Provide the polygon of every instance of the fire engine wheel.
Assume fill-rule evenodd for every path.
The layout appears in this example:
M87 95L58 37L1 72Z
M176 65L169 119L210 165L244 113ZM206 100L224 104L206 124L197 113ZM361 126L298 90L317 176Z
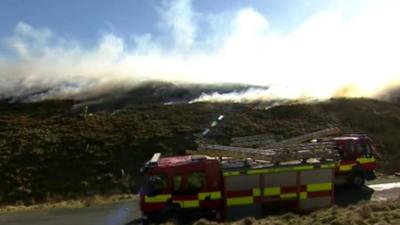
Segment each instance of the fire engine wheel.
M167 224L178 225L179 225L179 220L177 218L173 218L171 217L167 219Z
M217 210L213 212L216 220L219 222L224 222L225 218L225 216L224 211L220 210Z
M354 174L351 179L351 185L356 188L361 188L365 183L365 179L363 175L359 173L355 174Z
M168 219L177 217L176 216L177 211L178 212L180 208L179 204L173 203L171 202L173 201L168 201L166 206L161 214L161 217Z

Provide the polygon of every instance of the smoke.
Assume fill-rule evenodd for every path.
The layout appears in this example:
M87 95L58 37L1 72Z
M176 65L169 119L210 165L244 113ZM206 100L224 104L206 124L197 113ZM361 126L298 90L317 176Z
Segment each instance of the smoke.
M163 81L178 84L196 83L201 84L230 83L240 83L267 87L254 89L239 93L202 95L196 101L245 101L279 99L324 99L336 96L345 97L372 97L381 96L388 88L392 89L400 85L400 41L400 13L400 3L396 1L365 1L361 7L351 15L346 14L340 7L332 7L313 14L288 31L282 31L270 24L267 16L252 8L244 8L217 14L195 11L190 0L166 1L158 9L160 16L160 35L144 34L135 36L133 41L124 39L112 33L104 34L93 48L84 47L77 41L61 37L48 28L36 28L22 21L17 24L11 37L7 38L5 44L10 50L10 54L0 53L0 98L17 99L23 98L29 101L38 101L48 99L88 99L118 90L128 90L148 81Z
M209 94L203 92L199 97L195 99L190 101L189 103L202 102L220 102L243 103L248 103L256 101L261 102L271 101L278 100L282 100L295 99L304 102L315 100L305 96L300 93L293 92L289 87L272 86L271 88L259 88L251 87L245 90L235 91L230 92L226 93L221 93L217 91Z

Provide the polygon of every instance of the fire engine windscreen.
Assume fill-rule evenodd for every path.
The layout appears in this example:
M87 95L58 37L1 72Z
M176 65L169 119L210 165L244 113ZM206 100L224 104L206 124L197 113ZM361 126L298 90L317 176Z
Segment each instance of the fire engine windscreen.
M145 177L145 180L143 185L141 189L142 192L149 196L155 196L163 192L167 187L167 176L162 174L158 174L160 175L150 175Z

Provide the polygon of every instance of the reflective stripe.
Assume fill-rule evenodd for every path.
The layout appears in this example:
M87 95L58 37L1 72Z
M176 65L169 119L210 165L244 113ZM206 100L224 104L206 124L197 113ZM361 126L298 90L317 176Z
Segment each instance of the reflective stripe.
M164 195L158 195L150 197L146 195L145 198L145 202L148 203L152 203L165 202L172 197L171 196L170 194L166 194Z
M235 176L240 175L240 172L238 171L231 171L227 172L224 172L223 175L226 176Z
M377 160L373 157L369 158L357 158L356 162L357 161L361 164L370 163L374 162Z
M180 204L179 205L182 209L184 206L184 201L182 200L173 200L172 202L176 204Z
M211 192L211 199L221 199L221 192Z
M332 190L332 183L320 183L316 184L308 184L307 187L307 191L310 192L321 191Z
M284 199L289 199L296 198L297 197L297 193L284 193L286 194L281 194L280 197Z
M322 167L320 168L333 168L337 166L334 164L324 164L320 166Z
M283 172L294 171L311 170L315 168L325 168L323 169L330 168L335 168L336 166L336 164L330 163L328 164L323 164L316 166L309 165L305 166L297 166L278 168L265 169L261 169L249 170L245 172L248 174L253 174L251 175L258 174L274 173ZM231 176L240 175L240 172L226 172L225 171L224 176Z
M307 192L300 192L300 196L299 196L301 200L307 199Z
M207 192L199 193L198 195L198 199L200 200L204 200L209 197L211 199L221 199L221 192L217 192L219 191L215 192Z
M253 189L253 196L256 196L257 197L261 195L261 190L257 188L255 189Z
M293 170L290 168L275 168L273 169L265 169L251 170L247 171L247 174L260 174L273 173L289 171Z
M356 165L354 164L348 164L346 165L340 165L339 170L340 171L348 171L352 170L353 165Z
M294 167L294 170L309 170L314 168L314 166L298 166Z
M355 160L361 164L372 163L376 162L376 159L374 157L368 158L362 157L364 158L358 158ZM357 164L354 163L350 163L352 164L342 165L339 164L339 171L344 172L344 171L348 171L352 170L353 166Z
M211 197L211 194L206 192L202 193L199 193L198 196L199 201L200 200L204 200L208 197L212 198Z
M198 200L187 200L183 201L183 204L184 208L190 208L199 207L200 204Z
M264 196L275 196L280 194L280 187L267 187L269 188L264 188Z
M247 197L242 197L228 198L227 200L227 204L228 206L237 205L251 204L255 201L253 201L253 197L251 196Z
M180 204L178 205L182 208L190 208L199 207L200 205L200 204L199 200L173 200L172 202L176 204Z
M247 171L247 174L261 174L270 172L270 170L266 169L261 169L257 170L251 170Z

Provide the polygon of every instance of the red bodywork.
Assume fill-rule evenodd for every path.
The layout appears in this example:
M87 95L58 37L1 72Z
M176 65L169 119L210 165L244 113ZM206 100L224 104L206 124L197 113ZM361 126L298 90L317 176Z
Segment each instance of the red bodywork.
M377 166L375 160L375 155L376 157L374 146L370 138L366 136L361 136L357 137L351 136L345 136L333 138L341 158L340 163L337 168L337 174L342 175L351 172L352 167L356 166L366 172L373 171L375 170Z
M161 211L167 206L165 205L175 202L191 200L196 201L199 197L199 193L219 192L222 189L220 164L218 160L213 158L207 158L203 156L177 156L175 157L171 157L161 158L156 166L149 168L146 174L147 177L154 175L165 175L166 179L166 186L156 195L170 195L170 202L164 202L144 203L145 193L141 192L140 194L141 200L141 207L143 214L147 215ZM203 173L205 176L205 183L201 189L195 192L188 190L188 179L189 175L195 173ZM221 199L213 199L205 197L204 201L199 201L199 207L196 207L196 210L210 210L223 208ZM180 182L173 183L175 178L181 176ZM181 207L182 208L188 208L190 211L190 207ZM179 185L179 190L175 188ZM178 185L175 183L181 183Z

